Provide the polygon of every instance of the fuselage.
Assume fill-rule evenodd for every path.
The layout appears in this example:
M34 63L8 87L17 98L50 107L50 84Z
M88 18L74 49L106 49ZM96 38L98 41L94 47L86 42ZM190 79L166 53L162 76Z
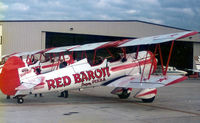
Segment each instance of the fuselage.
M136 54L135 53L127 54L127 57L125 61L122 57L118 60L113 62L109 62L108 59L105 59L99 64L91 66L88 62L86 58L58 70L57 70L43 74L37 75L31 74L33 75L27 75L32 73L34 71L27 72L27 74L22 75L20 79L21 82L27 83L34 82L31 80L36 80L40 81L39 84L30 90L18 90L15 96L20 95L26 95L32 93L42 93L54 91L58 91L76 89L86 88L98 86L102 85L106 83L109 83L121 77L131 75L137 74L141 74L142 73L144 77L148 76L150 71L152 74L153 70L151 72L150 69L154 69L156 66L156 62L152 56L154 55L150 52L148 51L141 51L140 53L139 51L137 58L135 58Z

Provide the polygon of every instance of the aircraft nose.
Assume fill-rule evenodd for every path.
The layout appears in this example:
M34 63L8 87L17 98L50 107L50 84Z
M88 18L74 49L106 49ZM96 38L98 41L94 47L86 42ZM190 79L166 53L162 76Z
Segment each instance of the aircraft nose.
M0 88L2 92L6 95L15 95L16 91L15 88L19 86L20 85L20 81L18 73L18 68L23 67L25 67L25 65L23 61L18 57L14 56L13 56L9 58L4 65L2 69L2 71L0 75Z

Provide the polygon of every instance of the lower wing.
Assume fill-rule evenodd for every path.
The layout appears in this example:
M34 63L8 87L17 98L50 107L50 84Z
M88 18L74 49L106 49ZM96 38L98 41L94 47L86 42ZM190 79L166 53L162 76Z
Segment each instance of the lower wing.
M170 85L173 84L183 81L188 78L186 76L174 75L165 76L151 75L151 78L149 79L144 79L144 77L141 81L141 75L134 75L130 76L125 76L111 82L111 81L107 83L104 83L105 86L116 87L133 88L157 88Z
M42 84L43 82L44 84L43 80L44 82L44 77L40 76L41 77L37 77L35 78L30 80L29 78L28 81L21 82L21 85L14 89L20 91L25 90L29 90L37 86Z

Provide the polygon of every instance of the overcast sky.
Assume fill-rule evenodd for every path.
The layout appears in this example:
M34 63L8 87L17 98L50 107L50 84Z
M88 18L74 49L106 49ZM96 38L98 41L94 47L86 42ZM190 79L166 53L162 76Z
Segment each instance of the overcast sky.
M0 20L139 20L159 24L181 28L200 31L200 0L0 0Z

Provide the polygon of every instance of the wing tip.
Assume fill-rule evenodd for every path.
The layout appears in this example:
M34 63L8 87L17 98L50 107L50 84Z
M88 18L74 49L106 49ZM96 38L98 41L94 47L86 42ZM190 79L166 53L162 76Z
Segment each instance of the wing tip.
M178 38L179 39L185 38L191 36L198 34L200 32L194 31L190 31L190 32Z
M178 83L187 79L189 78L185 76L184 76L171 82L165 85L166 86L167 86Z

